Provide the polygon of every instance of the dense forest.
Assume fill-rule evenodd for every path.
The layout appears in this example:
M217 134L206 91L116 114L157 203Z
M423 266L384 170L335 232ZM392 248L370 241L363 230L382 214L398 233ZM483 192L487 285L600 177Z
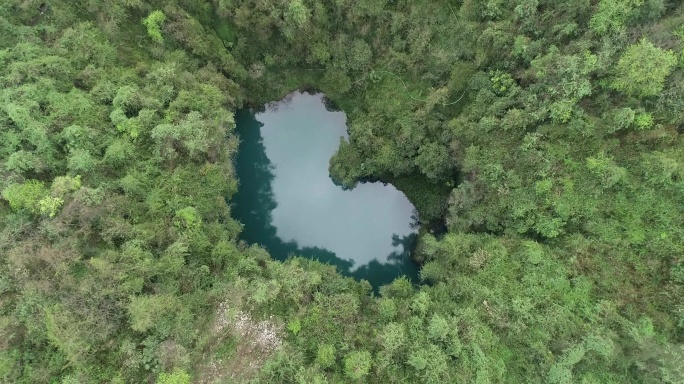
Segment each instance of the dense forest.
M684 375L684 4L674 0L148 0L2 0L0 10L0 383L554 383L683 383ZM231 217L231 199L238 187L233 161L238 147L234 111L276 100L297 89L325 92L330 105L347 113L349 135L330 162L331 177L345 189L369 179L393 183L414 202L423 225L414 258L421 264L420 286L402 277L374 292L369 283L340 276L334 267L296 257L284 262L273 261L265 249L239 241L242 225Z

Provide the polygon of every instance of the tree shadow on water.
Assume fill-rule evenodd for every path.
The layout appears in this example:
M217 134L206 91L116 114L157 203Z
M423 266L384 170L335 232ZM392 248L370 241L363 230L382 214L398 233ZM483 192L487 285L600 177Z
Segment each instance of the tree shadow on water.
M275 228L271 225L272 219L271 213L277 206L271 185L275 177L274 171L275 167L267 157L260 131L262 124L254 118L254 113L247 110L240 110L236 115L240 139L239 150L235 159L235 166L239 180L239 187L231 202L233 216L248 228L259 228L260 232L254 231L246 231L242 233L243 240L252 243L263 237L269 238L276 235Z
M418 268L417 264L413 261L411 256L417 241L417 233L413 233L401 237L395 233L392 238L392 246L398 248L387 256L387 262L381 262L375 259L368 263L347 274L359 280L364 279L369 281L377 293L379 287L390 283L399 276L404 276L408 277L410 281L417 283L419 281Z

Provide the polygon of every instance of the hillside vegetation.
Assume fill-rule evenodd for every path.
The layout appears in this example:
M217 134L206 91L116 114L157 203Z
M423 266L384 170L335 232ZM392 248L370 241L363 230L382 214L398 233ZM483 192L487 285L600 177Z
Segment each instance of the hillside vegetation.
M0 383L187 383L191 382L326 383L684 383L684 28L684 5L675 0L333 0L52 0L3 0L0 9ZM318 90L347 115L349 135L330 162L331 177L346 189L365 179L392 182L413 201L424 225L416 252L423 284L416 287L403 277L374 293L369 283L340 276L333 267L296 257L283 263L272 260L265 249L238 241L242 226L231 217L231 198L238 189L233 163L239 140L235 133L234 110L278 100L295 89Z

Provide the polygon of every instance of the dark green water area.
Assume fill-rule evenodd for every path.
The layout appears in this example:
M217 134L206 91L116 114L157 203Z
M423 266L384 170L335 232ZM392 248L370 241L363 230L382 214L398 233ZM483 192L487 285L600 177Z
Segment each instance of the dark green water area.
M236 114L237 130L241 141L236 161L237 174L240 181L238 193L232 200L233 214L245 227L240 238L250 244L259 244L266 248L274 258L282 260L294 255L315 259L336 266L341 273L359 279L366 279L376 288L404 275L417 282L418 267L410 258L418 235L414 208L404 194L391 185L380 183L361 183L351 190L344 190L331 181L328 169L329 160L338 148L341 138L347 138L346 117L344 113L327 110L322 94L311 94L295 92L280 102L270 104L261 111L243 109Z

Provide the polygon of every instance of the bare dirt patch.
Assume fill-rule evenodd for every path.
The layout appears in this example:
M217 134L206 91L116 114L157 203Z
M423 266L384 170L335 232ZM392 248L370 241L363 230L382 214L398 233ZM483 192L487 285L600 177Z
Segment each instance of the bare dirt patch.
M282 346L282 340L279 335L283 328L282 324L278 324L273 316L266 320L259 321L253 318L250 314L240 310L232 308L227 300L219 305L216 318L212 328L212 334L215 339L207 357L209 361L199 369L198 383L215 384L227 382L234 383L247 382L256 375L263 364L270 356ZM225 357L217 356L217 352L224 343L229 343L231 339L235 341L235 345L230 352L229 356Z

